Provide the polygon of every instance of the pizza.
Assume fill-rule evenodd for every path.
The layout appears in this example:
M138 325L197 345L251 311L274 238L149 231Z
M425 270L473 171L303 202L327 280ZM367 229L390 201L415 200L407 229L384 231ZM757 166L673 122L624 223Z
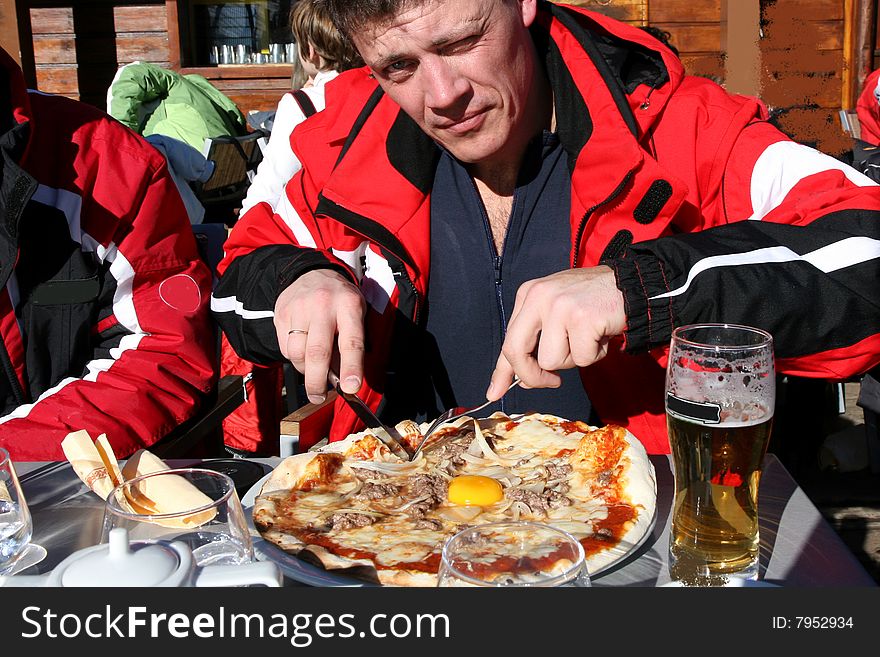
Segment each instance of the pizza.
M261 536L281 549L331 569L349 569L345 573L389 586L435 586L443 545L448 538L470 526L499 521L530 521L548 524L572 534L583 546L589 572L596 573L639 544L652 528L656 503L655 472L641 443L622 426L593 427L585 423L537 413L513 416L497 413L486 419L465 417L440 427L430 440L435 449L426 448L411 463L394 455L371 428L313 451L286 457L271 473L255 499L252 519ZM405 420L396 429L415 448L428 426Z

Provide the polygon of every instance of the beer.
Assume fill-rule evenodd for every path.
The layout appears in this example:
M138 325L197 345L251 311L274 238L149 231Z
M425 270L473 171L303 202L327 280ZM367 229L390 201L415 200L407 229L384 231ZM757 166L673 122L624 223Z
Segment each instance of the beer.
M674 465L675 491L670 549L670 574L673 579L695 584L722 584L725 576L732 575L753 579L757 577L759 548L757 500L761 464L767 448L772 424L772 409L753 420L722 419L718 424L696 423L667 412L667 424Z

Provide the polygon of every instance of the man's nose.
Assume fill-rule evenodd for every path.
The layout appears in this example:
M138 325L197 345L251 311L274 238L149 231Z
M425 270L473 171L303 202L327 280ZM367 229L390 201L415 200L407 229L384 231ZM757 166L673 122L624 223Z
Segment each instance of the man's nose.
M427 62L423 62L422 67L423 83L425 87L425 104L429 107L436 110L453 107L461 98L467 94L470 85L465 77L453 66L440 56Z

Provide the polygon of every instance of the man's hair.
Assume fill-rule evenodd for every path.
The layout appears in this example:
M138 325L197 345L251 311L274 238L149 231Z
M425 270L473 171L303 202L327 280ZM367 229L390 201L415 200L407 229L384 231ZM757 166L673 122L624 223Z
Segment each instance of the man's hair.
M426 0L324 0L334 24L344 33L350 35L367 25L380 24L391 19L403 10L423 4Z
M308 54L309 44L324 61L324 68L342 71L364 65L360 55L345 35L336 28L328 10L328 3L323 0L298 0L291 10L291 29L304 57Z

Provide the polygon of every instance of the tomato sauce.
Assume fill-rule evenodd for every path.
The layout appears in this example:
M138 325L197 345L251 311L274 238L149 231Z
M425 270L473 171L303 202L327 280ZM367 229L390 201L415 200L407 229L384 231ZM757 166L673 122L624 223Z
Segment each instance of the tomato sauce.
M616 544L620 541L625 530L624 525L628 522L634 520L636 516L635 509L628 505L616 505L608 507L608 515L605 519L593 522L594 534L579 540L587 556L595 554ZM605 530L602 534L598 532Z

